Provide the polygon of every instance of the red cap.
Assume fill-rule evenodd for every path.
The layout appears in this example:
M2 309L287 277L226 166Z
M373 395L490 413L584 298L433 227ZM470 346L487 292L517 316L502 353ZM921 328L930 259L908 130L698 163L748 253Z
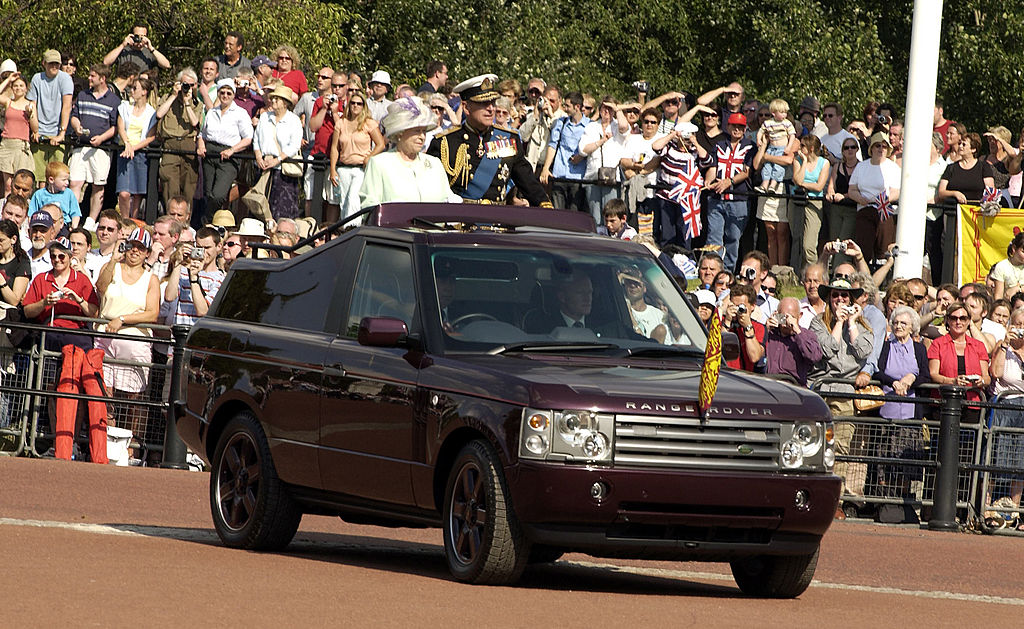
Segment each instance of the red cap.
M747 119L745 115L739 112L730 114L727 120L727 124L734 124L743 126L747 126Z

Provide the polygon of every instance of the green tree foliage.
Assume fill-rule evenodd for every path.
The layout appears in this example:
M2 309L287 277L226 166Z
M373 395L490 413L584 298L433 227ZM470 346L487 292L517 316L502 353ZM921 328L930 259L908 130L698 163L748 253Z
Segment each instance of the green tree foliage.
M912 26L913 0L811 0L799 3L782 0L690 0L684 4L674 0L466 0L456 3L431 0L153 0L143 3L125 0L0 0L1 55L15 58L29 73L38 70L41 52L50 46L76 53L85 65L98 60L125 35L136 20L150 25L153 39L176 66L195 65L207 54L219 52L224 31L235 28L247 36L246 56L270 51L284 41L297 47L310 74L321 64L392 72L393 82L422 83L427 62L437 57L448 64L452 82L486 71L522 81L537 75L566 88L633 98L632 81L650 80L653 91L686 90L697 94L736 79L757 99L786 98L793 108L808 94L840 102L853 117L870 100L888 101L903 110ZM1019 0L945 0L942 34L938 94L945 99L947 114L975 131L996 123L1017 129L1024 120L1024 46L1017 45L1024 34L1024 16Z

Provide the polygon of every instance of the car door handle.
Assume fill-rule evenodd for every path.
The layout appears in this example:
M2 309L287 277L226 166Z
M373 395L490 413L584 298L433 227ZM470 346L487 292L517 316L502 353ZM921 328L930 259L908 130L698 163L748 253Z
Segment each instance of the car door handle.
M341 365L336 363L332 365L326 366L324 367L322 372L325 377L346 377L346 372Z

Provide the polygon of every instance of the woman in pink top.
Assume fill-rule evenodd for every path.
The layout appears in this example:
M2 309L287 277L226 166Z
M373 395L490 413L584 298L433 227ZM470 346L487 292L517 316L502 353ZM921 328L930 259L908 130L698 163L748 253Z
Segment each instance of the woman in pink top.
M344 116L335 127L334 133L330 144L330 182L335 188L334 192L335 210L340 212L340 216L346 217L360 210L359 190L362 184L364 166L371 157L383 151L386 143L377 123L371 116L366 104L366 95L363 91L349 92L349 99ZM338 220L339 216L325 216L325 223L329 224Z
M0 147L0 180L2 180L4 197L10 194L12 175L20 169L33 169L33 163L29 141L32 134L39 130L34 103L26 98L27 84L18 72L14 72L0 83L0 107L4 108L4 125ZM5 95L10 87L10 96Z

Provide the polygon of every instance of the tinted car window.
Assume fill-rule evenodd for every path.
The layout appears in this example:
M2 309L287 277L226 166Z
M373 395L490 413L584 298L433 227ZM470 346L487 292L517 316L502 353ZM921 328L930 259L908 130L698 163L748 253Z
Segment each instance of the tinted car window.
M335 284L330 280L338 277L338 270L341 266L346 248L344 243L323 250L305 254L298 257L294 263L285 268L275 268L271 271L260 269L236 269L229 281L217 312L217 316L245 321L284 326L300 329L320 331L324 328Z
M356 337L361 319L365 317L391 317L402 319L412 331L413 320L417 302L413 277L411 255L407 249L368 244L365 248L361 257L354 284L346 334L352 337Z

